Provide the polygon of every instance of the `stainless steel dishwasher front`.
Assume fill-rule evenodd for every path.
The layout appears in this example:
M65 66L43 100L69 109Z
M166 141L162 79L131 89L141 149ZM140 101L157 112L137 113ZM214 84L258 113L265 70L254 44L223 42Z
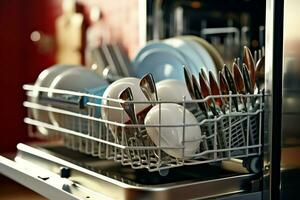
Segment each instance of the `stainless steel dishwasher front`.
M260 200L260 193L250 193L255 191L254 187L257 177L253 174L238 174L221 170L218 166L192 166L174 169L165 177L160 176L159 173L155 173L142 170L135 170L121 165L112 161L95 159L94 157L79 153L58 145L45 145L31 146L23 144L19 144L17 154L13 160L5 157L0 157L0 173L50 199L207 199L216 198L225 199L245 196L258 197ZM247 191L247 195L242 193Z

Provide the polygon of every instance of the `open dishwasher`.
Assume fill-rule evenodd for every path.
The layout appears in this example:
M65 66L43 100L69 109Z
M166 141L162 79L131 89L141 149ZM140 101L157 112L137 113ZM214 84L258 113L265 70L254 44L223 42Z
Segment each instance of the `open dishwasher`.
M276 139L268 140L269 129L274 129L272 113L274 108L270 100L276 92L271 89L268 81L276 85L273 81L273 72L266 76L265 92L259 91L255 94L243 94L213 95L201 100L183 100L176 103L185 108L194 108L201 104L221 98L228 98L229 106L228 111L193 124L187 122L186 112L183 112L182 123L174 125L165 125L159 122L150 126L143 124L132 124L125 120L125 107L131 105L146 104L147 109L158 106L159 119L161 119L161 104L175 102L151 101L127 101L86 93L28 85L23 85L29 99L23 103L28 110L28 115L23 121L29 125L29 135L48 141L31 144L19 144L17 154L12 157L0 157L1 173L50 199L253 199L272 198L262 193L270 184L277 185L276 178L270 183L269 175L270 163L273 167L279 161L270 160L268 143L276 144ZM151 19L147 25L148 39L160 39L173 36L191 34L199 35L212 43L221 52L225 62L229 62L230 58L241 56L241 47L248 44L255 50L265 45L266 65L266 72L272 72L272 66L281 65L278 55L282 54L273 48L282 46L279 39L274 43L274 31L282 30L277 21L283 20L283 10L281 14L278 1L267 0L266 2L250 1L241 2L229 1L225 11L220 5L216 6L208 1L195 1L188 3L184 1L147 1L147 18ZM199 149L191 154L187 155L184 139L181 146L163 146L161 139L155 144L143 133L150 128L158 129L159 139L162 129L174 127L182 130L185 139L185 131L195 125L201 132ZM100 114L104 108L108 114L115 109L120 113L122 123L100 118ZM56 123L50 123L46 120L37 120L34 116L37 111L42 115L49 112ZM232 108L237 98L244 102L243 112L236 108ZM115 103L126 105L122 109L109 105ZM226 27L220 27L221 19L226 21ZM204 12L197 16L197 9L201 10L203 5ZM246 18L246 22L237 20L240 16ZM256 20L255 16L261 16L268 18ZM98 102L108 101L104 107ZM225 13L225 19L216 12ZM275 14L281 15L281 19L274 18ZM192 24L200 22L201 26L196 27ZM254 10L254 4L259 6L259 10ZM229 47L233 48L229 52L225 49ZM48 134L42 134L46 129ZM271 167L271 172L277 168ZM246 5L252 5L251 9ZM49 93L53 94L50 99Z
M223 196L251 191L251 198L258 195L260 185L259 180L261 171L259 165L261 152L261 131L263 108L263 94L251 95L246 98L257 98L257 106L254 110L242 113L234 112L225 114L217 118L201 121L200 126L207 135L203 136L199 152L186 158L186 156L172 157L164 152L173 147L175 152L185 154L185 146L176 147L172 146L139 145L137 136L130 134L135 125L102 120L96 116L100 105L93 102L104 97L82 93L38 87L39 97L38 102L32 94L37 90L37 86L25 85L24 88L28 95L28 100L23 105L29 109L29 116L24 120L29 126L29 132L34 137L45 137L54 143L27 145L19 143L15 162L4 159L1 161L7 165L4 169L15 180L48 197L55 199L81 198L96 199L189 199L201 197L207 198ZM45 121L36 120L31 114L38 110L40 115L52 111L60 125L56 126ZM59 94L55 99L44 98L43 92L51 92ZM225 165L227 161L238 172L234 172L223 169L220 165ZM120 131L119 136L114 136L109 125ZM185 129L193 124L184 123L178 124L179 128ZM36 130L46 128L49 133L45 136ZM242 165L244 161L248 165L249 173ZM157 129L163 129L165 125L157 124ZM120 99L111 99L111 101L120 101ZM107 109L114 109L113 105ZM229 95L229 99L235 96ZM183 104L189 104L183 100ZM148 102L150 106L154 102ZM162 105L163 102L155 102Z

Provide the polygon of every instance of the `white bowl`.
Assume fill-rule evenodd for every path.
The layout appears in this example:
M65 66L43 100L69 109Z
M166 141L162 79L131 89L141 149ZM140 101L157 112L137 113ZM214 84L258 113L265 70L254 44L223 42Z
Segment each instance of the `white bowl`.
M192 100L190 95L187 89L187 86L181 81L172 79L168 79L166 80L161 81L157 83L156 84L156 85L158 96L161 101L183 101L184 96L185 96L185 100Z
M193 157L195 153L199 150L201 139L201 131L199 125L185 127L185 132L183 132L183 127L160 127L161 132L159 137L159 127L146 127L147 132L153 142L157 146L159 146L159 139L161 147L181 147L183 140L183 133L185 133L184 152L184 156L182 150L183 149L161 149L166 153L176 158L189 157ZM183 122L183 115L185 111L185 124L198 124L198 122L194 115L182 106L177 104L161 104L161 112L159 110L159 105L154 106L147 114L144 121L146 125L181 125ZM161 119L161 123L159 123L159 113L161 113Z
M105 98L119 99L119 94L125 89L129 87L131 88L134 100L135 101L147 101L146 97L144 95L139 87L140 79L132 77L126 77L128 78L123 78L118 80L109 85L102 96ZM101 110L102 119L109 120L109 121L123 123L129 120L129 116L124 112L124 118L122 121L122 110L112 109L114 108L108 108L102 107ZM106 106L110 106L116 108L121 108L121 106L119 102L110 101L103 99L102 104ZM150 104L135 104L135 108L136 114L144 110Z
M56 76L69 69L75 67L79 67L76 65L54 65L42 71L39 75L34 85L34 86L41 87L49 87ZM36 109L32 109L32 114L34 119L47 123L50 123L48 112L43 110ZM31 102L36 103L38 103L38 97L40 93L38 89L34 89L32 93ZM48 135L49 134L49 130L43 127L37 127L38 131L42 134L44 135ZM43 92L42 95L48 95Z
M59 89L73 91L77 92L88 93L90 88L91 89L98 88L107 86L109 84L103 78L95 73L95 72L83 67L74 67L76 68L69 69L57 76L52 82L50 86L50 90L48 93L48 97L52 97L59 96L51 91L51 89ZM59 127L63 119L60 119L58 115L52 112L49 112L49 117L52 124ZM64 107L66 110L67 108Z

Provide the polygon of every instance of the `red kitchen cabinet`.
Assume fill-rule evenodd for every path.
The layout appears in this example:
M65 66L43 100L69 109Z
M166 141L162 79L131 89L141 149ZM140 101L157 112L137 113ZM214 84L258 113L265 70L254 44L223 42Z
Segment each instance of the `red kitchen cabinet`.
M0 52L1 68L0 85L2 93L0 100L1 110L0 121L2 136L0 143L0 152L14 151L17 143L22 142L31 141L27 134L27 128L22 119L26 116L26 110L21 103L25 100L25 95L22 89L22 85L26 83L33 83L41 71L55 63L55 45L54 41L55 29L55 19L62 14L62 0L29 0L25 1L19 0L0 0L0 23L1 27L0 36ZM91 6L97 6L101 9L103 24L110 34L110 42L117 42L123 45L126 49L132 58L140 46L139 23L139 2L136 0L112 1L100 0L78 0L76 9L85 15L85 25L88 25L88 17ZM34 30L51 37L52 42L41 45L32 41L31 37Z
M55 63L53 49L44 53L30 38L32 32L38 30L50 35L54 35L54 21L61 11L61 0L29 0L25 1L19 0L0 0L0 23L1 27L0 36L0 49L1 71L0 83L1 91L1 96L0 100L1 110L0 121L1 129L0 152L14 151L17 143L20 142L28 141L27 130L26 125L22 122L26 112L22 104L25 98L24 92L21 87L25 83L34 82L38 74L46 67Z

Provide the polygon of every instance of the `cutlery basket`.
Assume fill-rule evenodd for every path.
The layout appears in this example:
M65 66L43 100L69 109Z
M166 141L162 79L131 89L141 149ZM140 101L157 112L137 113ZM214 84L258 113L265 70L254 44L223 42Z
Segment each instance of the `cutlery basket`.
M203 152L207 152L204 157L208 159L214 158L214 149L222 149L222 151L218 153L218 157L222 157L227 158L233 156L238 156L247 154L245 151L251 151L249 152L258 151L253 148L248 149L243 147L249 147L250 145L254 145L258 144L259 130L258 124L258 120L260 116L258 116L257 110L252 110L243 116L239 115L223 115L221 119L217 120L216 126L214 123L204 123L201 127L202 133L206 134L204 136L202 144L199 149ZM217 141L215 141L215 135L216 133ZM214 147L215 144L218 147ZM210 154L209 151L213 151Z
M55 94L55 98L48 98L47 95L50 89L48 88L26 85L23 87L27 92L28 100L24 102L24 106L28 109L28 115L24 120L29 126L29 131L31 136L50 140L51 139L60 140L69 148L103 159L115 160L136 169L146 168L150 171L163 171L170 168L186 165L192 165L206 163L212 163L233 158L245 158L258 157L261 153L262 146L261 142L263 109L263 94L241 95L228 95L220 97L228 98L231 103L231 98L240 96L249 100L255 98L255 104L249 104L248 109L233 112L230 105L226 114L200 120L195 124L191 124L185 123L185 114L183 114L183 122L179 124L161 124L145 125L140 119L140 124L133 125L127 122L122 123L100 118L104 108L108 111L118 109L124 120L125 112L123 108L110 106L109 102L125 102L118 99L106 99L108 103L104 106L101 103L103 97L90 94L54 89L50 91ZM186 155L185 148L194 141L181 140L180 145L162 145L161 131L176 128L177 132L184 134L180 138L185 138L186 131L189 127L200 126L200 132L195 134L200 134L201 136L198 147L192 154ZM147 104L147 111L151 108L153 104L159 104L178 103L184 107L188 104L195 104L219 97L221 96L210 96L202 100L196 100L176 102L136 102L132 101L127 103L137 104L140 103ZM147 133L149 126L158 131L158 138L159 142L156 146ZM178 156L174 157L169 154L170 151L176 151ZM47 134L40 133L41 127L48 130ZM33 115L35 111L39 111L39 116ZM33 95L36 90L38 91L38 96ZM148 113L143 113L142 118Z

